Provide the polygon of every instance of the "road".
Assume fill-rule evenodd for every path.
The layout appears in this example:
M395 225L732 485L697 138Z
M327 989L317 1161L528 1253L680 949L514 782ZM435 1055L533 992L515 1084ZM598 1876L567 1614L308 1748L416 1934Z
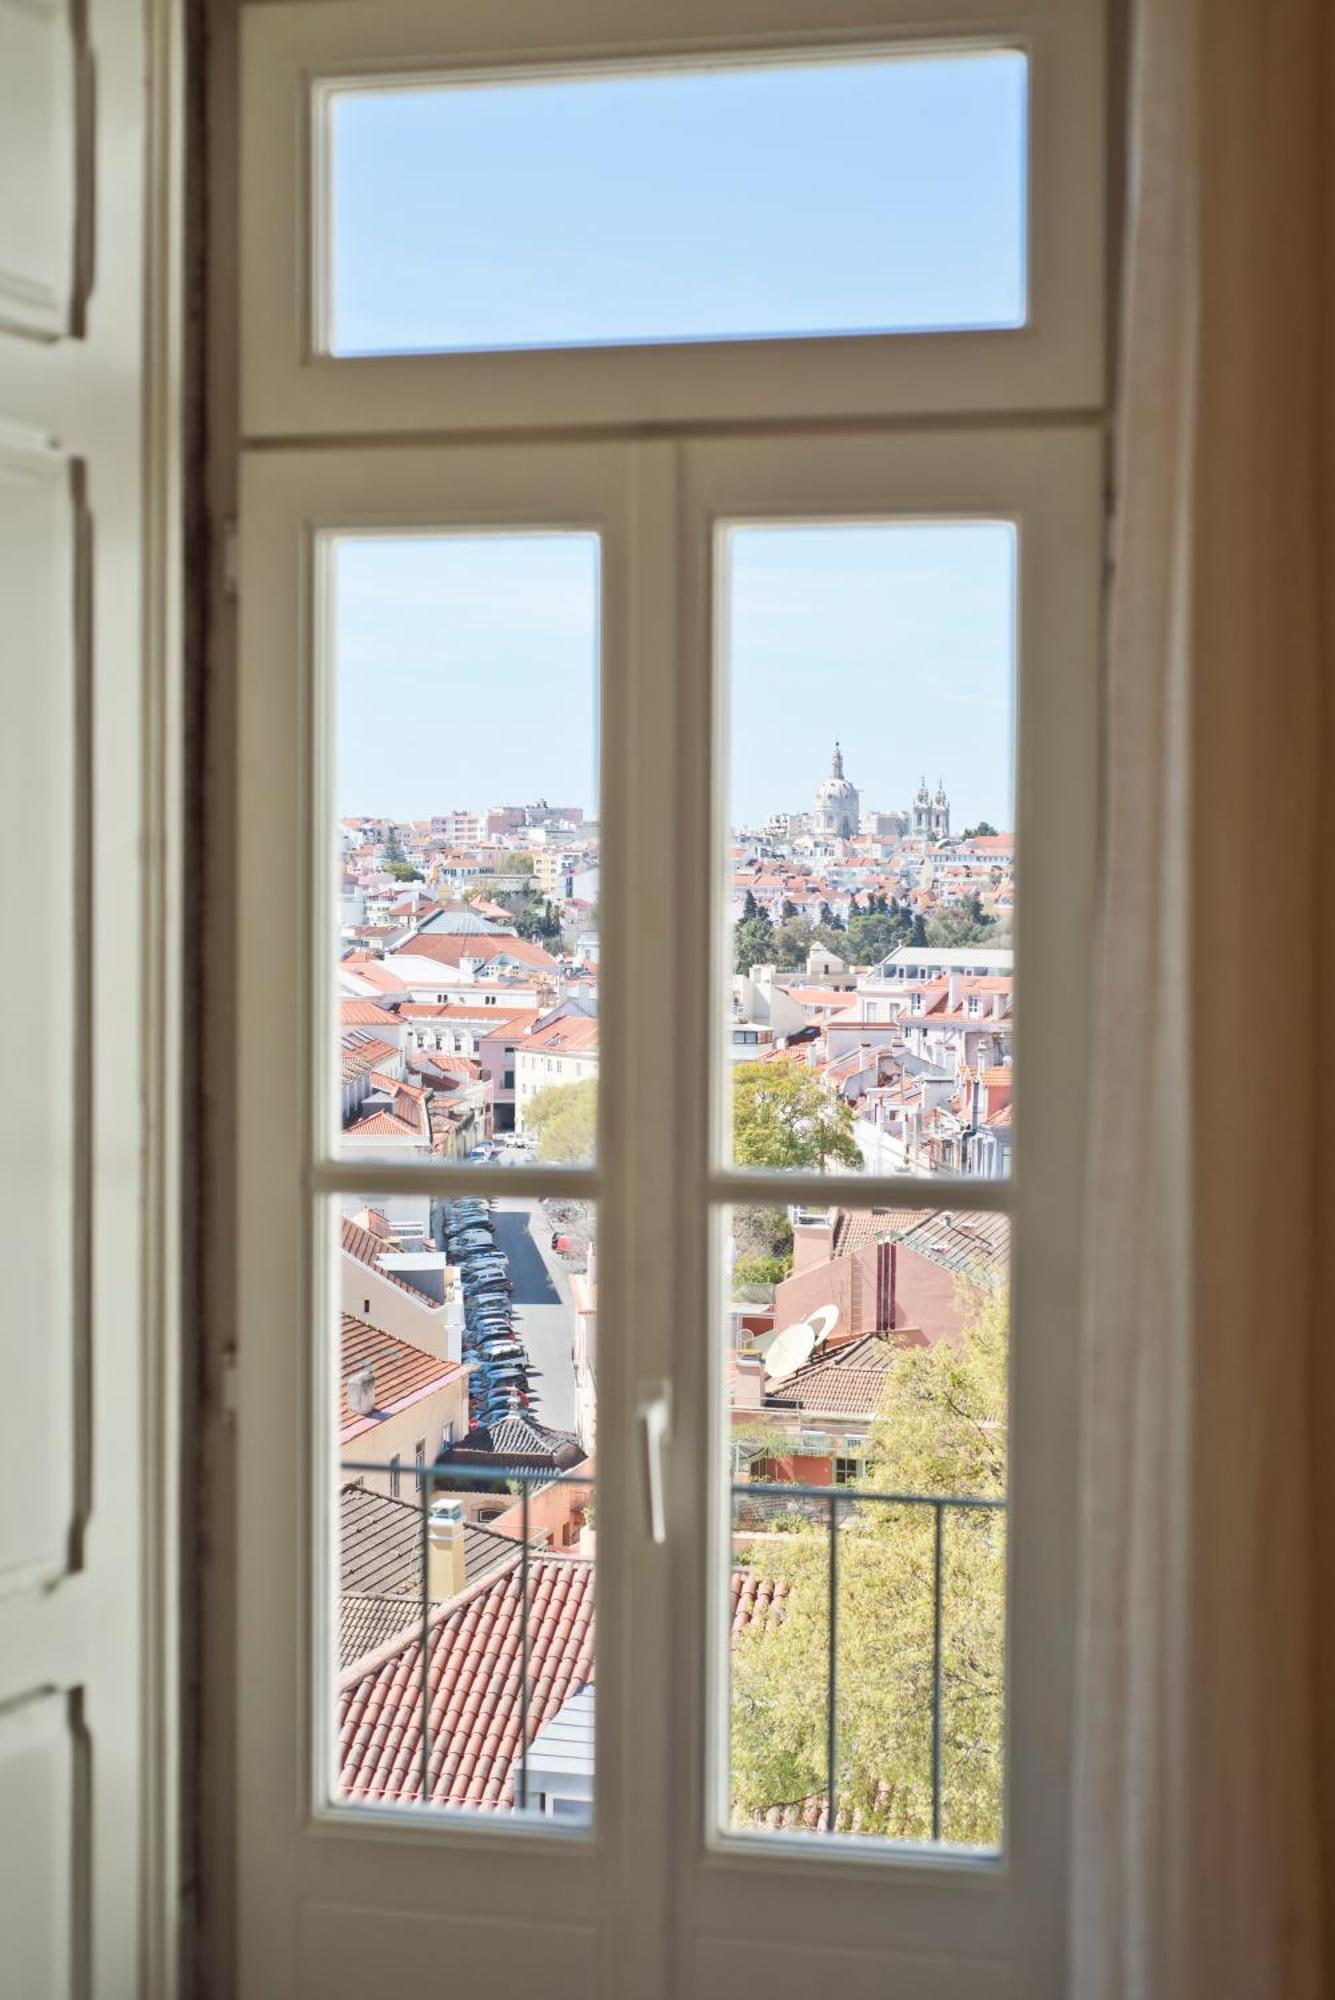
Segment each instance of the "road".
M512 1303L523 1315L518 1329L539 1377L534 1383L540 1421L555 1430L575 1430L575 1395L572 1350L574 1323L568 1279L546 1250L550 1229L538 1202L494 1197L493 1219L498 1246L506 1257L513 1286Z

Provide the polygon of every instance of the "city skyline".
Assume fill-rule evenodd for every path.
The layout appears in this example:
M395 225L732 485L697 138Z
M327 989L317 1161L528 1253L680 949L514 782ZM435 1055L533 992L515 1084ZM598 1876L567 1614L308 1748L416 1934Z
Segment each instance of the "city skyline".
M728 639L733 738L729 818L733 828L762 826L773 814L807 811L838 739L866 810L905 811L922 777L947 785L955 823L1011 827L1015 531L1007 522L898 522L736 528L731 534ZM339 815L408 820L546 799L596 814L598 541L586 533L339 538L334 569Z

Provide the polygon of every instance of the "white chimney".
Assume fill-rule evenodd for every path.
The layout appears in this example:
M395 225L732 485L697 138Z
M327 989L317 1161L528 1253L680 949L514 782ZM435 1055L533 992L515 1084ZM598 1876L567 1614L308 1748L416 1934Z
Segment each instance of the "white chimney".
M428 1595L434 1600L449 1600L464 1590L466 1579L466 1550L463 1508L460 1500L438 1494L431 1503L428 1527Z
M359 1416L370 1416L375 1410L375 1380L373 1367L368 1363L349 1377L346 1386L347 1401L352 1412Z

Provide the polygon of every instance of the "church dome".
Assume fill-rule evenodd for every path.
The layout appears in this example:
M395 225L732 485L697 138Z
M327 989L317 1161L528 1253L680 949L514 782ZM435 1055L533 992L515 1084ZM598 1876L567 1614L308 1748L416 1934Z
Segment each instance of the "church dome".
M819 784L816 797L815 830L851 838L858 830L860 804L858 788L845 776L841 748L836 742L829 776Z

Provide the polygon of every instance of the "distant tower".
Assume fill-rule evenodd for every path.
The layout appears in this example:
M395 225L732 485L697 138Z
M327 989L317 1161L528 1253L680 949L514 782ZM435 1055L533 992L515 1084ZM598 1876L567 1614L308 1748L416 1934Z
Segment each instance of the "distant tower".
M920 784L914 799L911 825L913 837L931 841L933 837L933 814L932 803L924 775L920 780Z
M939 780L938 787L932 806L931 820L933 840L940 841L948 839L950 835L950 804L944 789L943 781Z
M812 823L812 832L832 837L850 839L858 834L860 819L860 798L858 790L845 776L841 748L836 740L830 774L818 788Z

